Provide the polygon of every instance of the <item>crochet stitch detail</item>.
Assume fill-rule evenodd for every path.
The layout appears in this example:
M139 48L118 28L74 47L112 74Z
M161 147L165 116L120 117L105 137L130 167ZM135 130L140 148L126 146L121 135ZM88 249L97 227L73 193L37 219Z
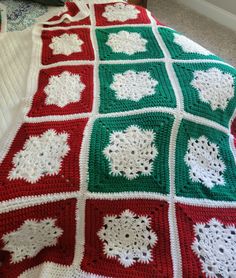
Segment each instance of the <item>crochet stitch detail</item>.
M125 268L129 267L137 262L146 263L146 264L152 261L152 249L155 245L157 241L157 236L151 228L151 219L147 216L140 216L136 214L129 210L124 210L120 215L106 216L103 218L104 224L100 231L97 233L100 239L103 243L103 251L105 255L109 258L114 258L118 260Z
M35 220L26 220L18 229L6 234L2 238L4 245L3 250L11 252L11 263L17 263L27 258L32 258L36 256L40 251L46 247L52 246L56 245L59 237L63 234L63 230L55 225L56 219L47 218L39 221Z
M188 142L188 146L186 154L184 158L185 162L190 169L189 174L192 181L196 182L200 182L210 189L217 185L224 185L225 183L223 173L225 171L226 167L224 163L221 159L219 153L219 148L216 144L209 142L205 136L202 136L197 139L191 138Z
M124 22L130 19L137 19L138 15L141 12L135 8L135 7L131 5L127 5L123 3L117 3L113 5L109 5L105 7L105 12L101 15L104 17L110 22L115 21L119 21Z
M56 133L56 130L50 129L39 136L30 136L30 138L26 140L22 150L16 153L12 161L14 167L9 174L8 179L12 180L19 179L23 179L31 183L35 183L41 178L47 175L56 175L59 173L63 158L66 156L70 149L70 148L67 142L69 135L66 133Z
M209 103L212 109L213 110L220 109L224 110L227 106L229 101L233 98L234 94L234 79L231 74L225 73L220 70L216 68L212 68L206 71L194 71L194 78L190 84L199 92L200 99L204 102Z
M195 239L192 245L192 249L199 259L201 263L202 267L202 272L206 274L207 277L222 277L229 278L235 276L236 262L235 258L236 242L236 227L233 225L226 225L222 224L218 219L213 218L207 223L198 223L194 225Z
M175 43L180 46L185 53L195 53L208 56L209 55L211 55L211 52L210 52L204 48L200 45L191 40L184 36L176 33L174 35L174 43Z
M113 33L109 34L108 40L106 43L106 45L110 46L113 52L118 53L122 52L128 55L132 55L138 52L144 52L148 50L146 48L147 40L143 38L142 37L139 33L136 32L120 31L117 33Z
M110 137L109 145L105 148L103 152L106 158L108 159L110 168L110 174L114 176L123 176L128 179L132 180L136 178L140 175L151 175L153 166L153 162L158 153L158 152L154 144L155 137L155 133L151 130L143 130L137 126L130 126L124 131L116 131L111 134Z
M79 74L72 74L66 71L61 74L57 76L54 76L50 77L49 82L45 89L45 92L47 95L46 101L45 101L47 105L54 104L62 108L63 107L70 103L76 102L80 101L82 92L85 88L85 85L81 82Z
M141 71L143 72L137 72L129 70L130 71L127 71L122 74L115 74L113 78L113 82L110 87L111 89L115 91L116 97L117 99L121 100L128 99L126 100L131 100L137 102L143 98L143 97L148 96L155 94L155 88L158 83L156 80L152 79L149 72Z
M77 34L67 34L65 33L60 36L56 36L52 38L52 42L49 46L53 51L54 56L56 54L58 54L71 55L72 53L81 52L82 50L81 46L84 42L79 38Z

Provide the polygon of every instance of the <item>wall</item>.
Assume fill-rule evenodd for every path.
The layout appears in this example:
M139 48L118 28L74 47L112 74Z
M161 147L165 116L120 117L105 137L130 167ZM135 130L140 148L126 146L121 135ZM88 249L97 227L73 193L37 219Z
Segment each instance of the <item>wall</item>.
M226 26L226 27L231 29L236 32L236 0L175 0L178 2L183 4L192 9L205 16L210 18L220 24Z
M211 3L219 7L232 13L236 15L236 0L222 0L224 1L220 0L207 0L207 2Z

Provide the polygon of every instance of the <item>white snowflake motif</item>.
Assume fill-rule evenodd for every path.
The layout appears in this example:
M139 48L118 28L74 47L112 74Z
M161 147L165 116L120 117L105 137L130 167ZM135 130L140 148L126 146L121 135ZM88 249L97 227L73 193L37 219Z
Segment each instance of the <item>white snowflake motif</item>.
M46 99L45 103L48 105L53 104L58 106L62 108L63 107L70 103L77 102L79 102L81 98L81 94L84 89L85 89L85 85L81 82L80 75L78 74L72 74L66 71L61 74L57 76L51 76L49 80L49 84L45 87L45 92L47 96Z
M220 70L216 68L212 68L206 71L194 71L194 78L190 84L199 92L199 96L202 101L210 104L212 110L220 109L224 110L227 106L229 101L234 97L234 79L231 74L225 73Z
M146 48L147 40L143 38L142 37L139 33L135 32L120 31L117 33L113 33L109 34L108 40L106 43L106 45L110 46L113 52L118 53L124 53L128 55L132 55L139 52L144 52L148 50Z
M101 15L104 17L110 22L115 21L119 21L124 22L130 19L137 19L138 15L141 12L135 8L135 7L131 5L127 5L123 3L117 3L113 5L109 5L105 7L105 12Z
M26 220L18 229L4 235L3 235L2 239L4 244L3 250L10 252L11 256L11 263L18 263L27 258L32 258L36 256L40 251L46 247L55 246L57 243L59 237L63 234L63 230L55 225L56 219L47 218L39 221L37 220Z
M67 155L70 149L67 142L69 135L66 133L59 133L57 134L55 130L51 129L38 136L30 136L30 138L26 140L22 150L16 153L12 161L14 168L9 172L8 179L12 180L19 179L23 179L31 183L35 183L41 178L47 175L51 176L59 173L61 166L63 158Z
M192 249L199 259L201 263L202 267L202 272L206 274L206 277L213 278L222 277L227 278L231 278L236 277L236 261L235 257L236 243L236 229L235 225L226 225L222 224L218 219L213 218L207 223L197 223L194 227L195 239L192 245Z
M58 54L62 54L67 56L73 54L71 53L81 52L82 50L81 46L84 42L79 38L77 34L69 34L65 33L60 36L56 36L52 38L52 43L48 46L53 50L53 54L55 55Z
M134 264L138 262L143 263L149 263L152 259L152 249L155 245L157 241L157 237L155 233L151 228L151 219L147 216L140 216L128 210L124 210L120 215L109 216L105 216L103 219L104 223L102 228L97 234L100 239L103 243L103 251L105 255L109 258L113 258L118 260L120 264L127 268Z
M202 136L197 139L192 138L188 141L188 145L186 154L184 158L185 162L190 169L189 174L192 181L196 182L200 182L210 189L217 185L225 185L223 174L226 168L225 164L221 159L219 153L219 148L216 144L209 142L205 136Z
M127 71L122 74L115 74L113 78L113 82L110 87L111 89L115 91L116 97L119 100L131 100L137 102L146 96L150 96L154 94L155 94L155 88L158 83L159 82L153 79L152 79L149 72L137 72L129 70L130 71Z
M158 152L154 144L155 137L155 133L151 130L143 130L136 126L130 126L124 131L118 131L111 133L110 138L109 145L105 148L103 152L105 156L108 160L110 165L110 174L114 176L123 176L130 180L137 178L141 174L146 176L151 175L153 166L153 162L158 153Z
M207 56L210 55L212 55L212 53L207 50L200 45L191 40L184 36L180 34L175 33L174 36L174 43L175 43L180 46L185 53L195 53Z

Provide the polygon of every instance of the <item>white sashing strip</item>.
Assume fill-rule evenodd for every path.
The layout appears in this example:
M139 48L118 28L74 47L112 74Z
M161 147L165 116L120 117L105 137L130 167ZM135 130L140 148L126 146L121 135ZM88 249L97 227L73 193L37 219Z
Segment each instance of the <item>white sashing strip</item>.
M174 272L174 278L182 277L182 261L180 247L176 217L174 198L175 194L175 155L177 135L182 118L180 112L184 110L184 104L182 92L175 72L171 61L167 61L165 64L168 76L175 92L176 99L177 105L176 118L173 124L170 141L169 156L169 164L170 186L170 194L169 209L168 213L170 234L171 248L172 257ZM157 29L157 25L150 12L148 10L148 15L152 23L152 29L155 36L156 40L163 52L165 57L170 60L171 56L164 42Z
M94 193L88 192L87 194L86 192L87 199L92 199L111 200L116 200L135 199L143 199L156 200L160 200L169 201L169 195L165 195L160 193L150 192L128 192L110 193Z
M227 128L221 125L216 122L212 121L202 117L195 115L189 113L184 111L182 114L184 119L188 120L201 125L205 125L209 127L211 127L227 134L228 135L230 134L230 130Z
M77 267L80 265L84 256L85 236L85 221L86 221L85 217L86 203L86 199L81 194L81 196L78 200L77 198L76 215L76 220L75 218L76 226L76 231L75 242L76 240L75 247L74 257L73 261L72 266Z
M0 213L7 213L14 210L21 209L47 203L70 199L75 198L79 198L80 196L79 192L72 192L70 193L65 192L61 193L58 193L45 195L35 196L28 196L20 197L6 201L0 202Z
M198 198L194 198L180 197L176 196L175 199L175 203L180 203L182 204L195 206L196 208L199 206L203 207L216 208L235 208L236 206L236 201L219 201L206 199Z
M99 50L97 42L96 34L95 30L96 20L95 16L94 5L90 4L90 10L91 16L90 14L91 22L91 37L94 53L95 57L94 66L94 78L93 76L94 84L94 89L93 87L94 93L93 113L94 114L98 113L99 107L100 90L99 73Z
M95 118L91 117L89 120L85 129L82 144L80 158L79 165L80 163L80 188L81 198L77 200L76 223L76 238L75 255L73 263L74 266L78 267L81 263L83 259L84 255L85 241L85 228L86 222L85 224L86 204L86 197L85 193L87 192L88 182L88 171L89 155L91 136L93 126ZM94 74L93 78L94 84L93 90L94 100L92 111L92 114L95 114L97 112L98 108L97 100L99 92L99 88L96 86L99 86L98 80L98 60L97 45L94 24L95 26L95 21L93 11L93 7L90 3L91 21L91 27L90 31L95 58L94 65Z
M46 116L40 117L30 117L26 116L25 118L25 122L32 123L37 123L49 121L61 121L77 119L88 118L92 116L96 118L122 117L125 116L142 114L159 112L160 113L167 113L173 115L177 115L178 113L183 116L184 119L216 129L229 135L231 131L227 128L217 123L202 117L198 116L185 112L179 112L178 108L158 107L151 107L149 108L144 108L136 110L132 110L123 112L115 112L104 114L92 113L94 112L88 113L75 114L63 115Z
M79 160L80 168L80 192L81 194L85 194L87 192L88 184L88 177L89 179L88 173L89 169L88 168L89 159L89 155L91 136L92 130L95 119L96 118L90 118L85 128L82 143L80 157L80 162Z
M147 13L151 21L152 25L152 29L157 42L162 50L166 59L167 59L166 64L165 62L167 72L171 83L174 90L176 94L177 107L181 110L185 109L184 108L184 104L183 97L179 82L173 67L171 56L168 49L165 44L161 36L158 31L158 27L154 19L149 11L147 11Z
M182 118L181 117L177 115L177 116L173 125L171 135L169 147L169 162L170 184L170 198L168 215L169 221L171 248L174 272L174 277L182 277L182 262L180 244L179 239L177 222L176 215L174 199L175 197L175 175L176 155L175 157L176 150L177 138L178 132Z
M91 28L90 25L73 25L75 26L68 25L68 26L52 27L43 27L42 29L47 31L62 30L66 30L81 29L85 29L83 28L89 29Z
M31 117L25 116L25 122L32 123L38 123L50 121L64 121L69 120L80 119L87 118L91 116L91 113L78 113L80 114L76 114L60 115L53 115L38 117Z

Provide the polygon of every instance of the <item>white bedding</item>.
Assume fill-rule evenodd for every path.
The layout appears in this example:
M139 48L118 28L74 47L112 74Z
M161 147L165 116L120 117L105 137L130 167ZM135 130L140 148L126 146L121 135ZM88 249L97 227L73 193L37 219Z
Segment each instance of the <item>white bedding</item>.
M16 118L18 107L24 96L25 95L28 71L31 55L31 30L27 30L20 32L12 32L6 33L0 36L0 104L0 139L11 124L11 123L16 121Z

